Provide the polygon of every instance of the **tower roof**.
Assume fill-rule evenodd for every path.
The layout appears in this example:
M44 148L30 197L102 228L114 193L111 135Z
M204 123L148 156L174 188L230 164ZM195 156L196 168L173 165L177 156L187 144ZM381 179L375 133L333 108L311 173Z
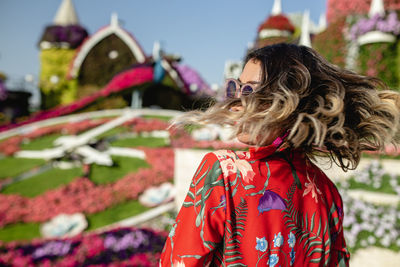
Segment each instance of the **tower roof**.
M282 14L278 14L280 15L274 15L269 17L259 26L258 31L259 32L263 30L264 29L270 29L283 30L288 31L293 33L295 30L295 28L288 18L284 15Z
M59 7L55 17L53 21L55 25L63 26L74 25L79 25L79 20L74 6L72 2L72 0L63 0L60 6Z
M278 15L282 13L282 9L281 0L275 0L273 6L271 13L271 15Z
M309 47L311 47L310 30L310 19L309 10L306 10L303 15L301 32L301 36L300 39L299 44L302 45Z
M290 21L287 16L286 16L282 13L282 9L281 0L274 0L274 1L270 16L259 26L258 31L259 32L260 32L265 29L271 30L287 31L293 33L295 29L293 25Z

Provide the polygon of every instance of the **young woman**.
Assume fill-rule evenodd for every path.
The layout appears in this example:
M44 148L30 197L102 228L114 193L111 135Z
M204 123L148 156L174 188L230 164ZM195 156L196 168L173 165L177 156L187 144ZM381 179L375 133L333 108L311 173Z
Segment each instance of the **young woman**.
M171 230L161 257L161 266L348 266L349 256L343 234L343 204L337 189L330 179L310 160L317 156L327 156L345 171L357 167L362 150L382 150L387 141L392 141L399 124L400 95L386 89L384 84L378 79L359 75L332 65L310 48L289 44L278 44L253 51L247 56L242 74L238 80L228 80L226 84L227 101L215 105L204 112L191 112L180 119L180 123L215 123L232 125L238 140L252 146L245 152L227 150L208 153L203 159L194 176L184 203Z

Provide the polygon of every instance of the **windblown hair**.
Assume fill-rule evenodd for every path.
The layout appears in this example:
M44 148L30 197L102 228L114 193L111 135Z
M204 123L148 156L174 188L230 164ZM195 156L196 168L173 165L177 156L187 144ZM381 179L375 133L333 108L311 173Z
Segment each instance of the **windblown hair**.
M344 170L353 169L359 164L361 152L365 150L374 151L383 150L385 145L389 142L395 143L394 137L398 129L400 116L400 95L396 92L388 90L385 84L379 79L360 75L350 71L341 69L327 61L312 49L308 47L282 43L261 48L249 53L246 58L245 62L252 61L261 65L261 86L252 94L236 99L228 99L209 108L205 111L191 111L176 121L180 123L191 124L228 124L232 126L235 134L243 132L250 133L253 144L262 146L271 134L290 132L285 142L291 147L303 149L308 155L323 154L327 155ZM243 112L230 112L231 107L239 105L243 106Z

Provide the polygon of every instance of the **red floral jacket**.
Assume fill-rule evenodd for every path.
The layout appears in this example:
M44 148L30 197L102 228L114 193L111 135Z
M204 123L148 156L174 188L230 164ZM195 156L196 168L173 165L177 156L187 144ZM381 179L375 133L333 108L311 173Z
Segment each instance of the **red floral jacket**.
M248 152L238 152L227 150L209 153L204 157L195 174L182 207L170 232L161 256L161 266L307 266L348 266L350 256L346 247L342 229L343 213L342 201L337 189L330 179L300 151L277 151L273 145L259 148L250 148Z

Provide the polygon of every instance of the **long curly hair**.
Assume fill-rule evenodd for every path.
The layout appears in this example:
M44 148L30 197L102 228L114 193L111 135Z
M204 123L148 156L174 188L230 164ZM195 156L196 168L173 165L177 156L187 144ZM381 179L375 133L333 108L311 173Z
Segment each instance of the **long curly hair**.
M345 171L356 168L360 160L361 152L366 150L373 151L383 150L385 145L389 142L395 143L394 138L398 129L400 116L400 94L389 89L380 79L360 75L350 71L341 69L327 61L311 48L291 44L282 43L264 47L251 52L246 56L245 63L252 61L261 65L261 86L252 94L235 99L228 99L212 106L204 111L192 111L177 119L176 123L193 124L206 124L211 123L223 125L227 124L232 126L235 135L242 132L249 133L253 144L263 146L271 134L290 132L286 139L286 144L294 148L300 148L311 157L317 153L321 155L327 155ZM244 109L240 112L230 112L231 107L241 105Z

